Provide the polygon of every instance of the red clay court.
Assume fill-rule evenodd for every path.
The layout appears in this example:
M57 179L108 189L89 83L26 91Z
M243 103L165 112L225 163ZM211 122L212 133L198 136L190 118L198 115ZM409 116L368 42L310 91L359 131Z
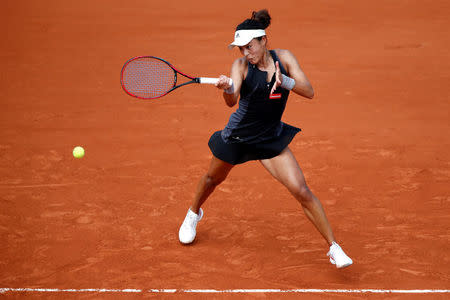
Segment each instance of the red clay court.
M1 12L0 167L0 289L32 288L28 291L1 290L0 298L65 299L203 298L338 299L448 299L450 286L450 183L450 3L444 0L428 1L258 1L165 1L85 1L4 1ZM228 50L236 25L260 8L267 8L274 19L268 31L269 47L291 49L317 92L313 101L291 94L283 120L302 129L290 146L305 173L308 184L322 202L338 240L354 261L354 266L339 271L326 259L327 245L307 219L297 201L255 161L236 167L204 205L205 217L199 225L195 244L185 247L178 242L178 230L193 196L198 180L207 169L211 155L207 142L213 131L222 129L235 107L228 108L215 87L189 85L153 102L131 98L121 90L119 75L123 62L136 55L152 55L165 58L185 73L213 78L229 72L231 64L241 53ZM294 293L295 289L344 290L444 290L448 292L426 294L326 292ZM291 290L284 293L186 293L190 290L270 289ZM72 149L79 144L87 151L83 159L72 158ZM143 292L102 292L97 289L135 289ZM177 289L177 293L149 292L153 289ZM52 292L36 289L60 289Z

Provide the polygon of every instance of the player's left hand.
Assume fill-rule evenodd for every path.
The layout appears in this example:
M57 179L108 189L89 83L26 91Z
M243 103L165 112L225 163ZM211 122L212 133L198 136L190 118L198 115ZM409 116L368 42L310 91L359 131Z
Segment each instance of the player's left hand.
M282 74L279 66L279 62L277 61L275 64L276 69L275 72L275 82L270 93L271 94L273 94L278 87L281 86L282 82Z

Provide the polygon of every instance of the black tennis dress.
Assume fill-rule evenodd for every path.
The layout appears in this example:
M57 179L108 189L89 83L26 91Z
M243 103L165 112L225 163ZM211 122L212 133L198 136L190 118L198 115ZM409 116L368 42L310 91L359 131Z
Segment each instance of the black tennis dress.
M211 137L208 144L214 156L224 161L234 165L243 163L250 160L270 159L280 154L289 144L294 137L301 129L295 127L280 121L285 108L289 94L289 90L278 87L273 94L269 94L275 82L275 73L270 82L267 82L267 72L259 70L256 65L248 64L248 73L242 84L238 109L231 115L228 123L223 130L215 132ZM287 75L286 71L274 50L269 50L275 64L278 60L281 73Z

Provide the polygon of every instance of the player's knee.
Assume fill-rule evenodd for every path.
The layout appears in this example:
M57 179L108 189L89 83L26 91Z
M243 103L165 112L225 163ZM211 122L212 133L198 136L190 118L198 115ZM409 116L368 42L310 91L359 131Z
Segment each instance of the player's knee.
M209 186L214 187L218 185L222 182L223 182L225 178L224 176L220 176L207 174L205 176L205 181L207 186Z
M303 184L296 187L291 191L295 198L302 203L306 203L312 200L313 199L312 194L312 193L309 188L306 184Z

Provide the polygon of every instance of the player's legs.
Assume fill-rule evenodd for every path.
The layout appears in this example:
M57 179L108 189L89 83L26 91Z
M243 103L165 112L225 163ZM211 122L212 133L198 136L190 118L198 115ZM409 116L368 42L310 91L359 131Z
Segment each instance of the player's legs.
M221 183L227 176L233 166L215 157L213 157L211 161L209 169L205 175L200 179L194 199L190 209L189 209L185 218L179 230L179 241L184 244L189 244L193 242L196 236L196 229L197 223L203 218L203 212L200 208L201 206L206 200L210 194L214 191L215 187Z
M261 160L262 165L270 172L272 176L282 183L300 203L306 215L315 226L329 244L330 246L335 240L331 227L328 221L323 208L320 202L310 190L307 185L302 171L290 149L286 147L281 154L271 159Z
M196 193L192 204L191 209L194 213L198 214L199 210L202 205L206 200L210 194L214 191L215 187L225 180L230 171L234 166L213 156L207 173L203 175L198 184Z

